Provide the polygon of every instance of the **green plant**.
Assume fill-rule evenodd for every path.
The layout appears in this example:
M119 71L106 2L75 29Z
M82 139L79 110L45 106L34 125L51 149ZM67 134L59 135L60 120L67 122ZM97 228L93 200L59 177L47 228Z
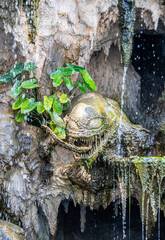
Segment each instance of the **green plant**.
M15 67L11 69L9 73L7 73L0 77L0 83L6 83L10 82L14 80L14 84L11 89L11 97L15 100L11 108L18 111L15 118L17 122L21 122L30 118L36 118L40 119L41 125L49 126L52 130L59 138L64 139L66 136L65 128L65 124L62 118L62 112L68 109L71 98L66 93L62 93L58 91L58 87L64 82L70 93L75 87L83 93L86 93L86 88L91 91L97 90L94 82L90 76L85 69L79 66L73 65L68 63L66 67L59 67L56 72L53 72L50 76L53 82L53 87L55 87L55 91L53 95L49 96L44 96L42 101L37 101L37 99L34 95L32 91L40 86L36 83L36 79L34 78L27 80L17 80L21 79L20 74L24 71L33 71L37 68L33 61L24 65L21 63ZM71 78L76 72L81 74L81 78L76 81L74 86Z

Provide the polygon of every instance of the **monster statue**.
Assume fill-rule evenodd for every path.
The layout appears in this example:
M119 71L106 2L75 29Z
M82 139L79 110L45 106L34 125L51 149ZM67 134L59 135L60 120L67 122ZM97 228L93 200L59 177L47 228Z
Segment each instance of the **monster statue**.
M107 98L103 98L101 95L94 93L86 93L88 94L81 95L75 98L68 113L64 119L66 126L67 137L64 141L60 139L49 129L45 126L55 140L62 146L71 150L75 153L75 158L80 160L83 162L87 162L90 166L106 148L108 150L108 154L113 155L117 155L118 141L118 132L119 128L121 111L119 105L113 100ZM136 155L140 156L148 154L151 147L151 141L150 132L140 126L132 124L128 119L124 113L121 125L122 137L121 146L122 152L122 156L126 157Z

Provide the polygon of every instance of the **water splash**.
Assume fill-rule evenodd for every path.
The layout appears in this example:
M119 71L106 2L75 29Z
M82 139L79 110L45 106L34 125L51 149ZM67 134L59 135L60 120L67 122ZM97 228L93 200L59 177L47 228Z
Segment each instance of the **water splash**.
M124 103L124 98L125 90L126 80L126 76L128 68L129 67L124 67L123 79L122 80L121 96L121 113L119 122L118 135L119 140L118 145L118 149L117 153L122 156L121 146L122 134L122 125L123 117L124 111L123 113Z

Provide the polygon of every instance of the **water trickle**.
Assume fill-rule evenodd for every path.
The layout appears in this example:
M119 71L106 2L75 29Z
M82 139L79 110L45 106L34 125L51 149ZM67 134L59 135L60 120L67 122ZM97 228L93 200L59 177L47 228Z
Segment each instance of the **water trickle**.
M113 216L114 220L113 225L113 240L116 240L116 221L115 223L116 215L117 215L116 212L116 205L115 201L116 197L116 173L115 175L116 171L116 168L114 163L113 165L113 204L114 202L113 209Z
M31 1L26 0L24 4L22 5L24 5L24 9L26 13L27 23L28 31L28 35L29 43L34 44L35 42L35 38L37 34L37 28L36 30L37 24L37 19L38 17L37 10L39 6L39 1L41 0L29 0Z
M121 188L122 192L121 190L122 195L122 219L123 235L123 239L126 239L126 205L127 189L127 180L128 180L126 168L125 164L122 164L121 169L121 177L122 183L121 181L122 185L121 183L122 189Z
M148 240L148 223L149 211L149 207L150 199L147 200L146 214L146 223L145 227L146 231L145 232L146 234L145 237L146 235L145 240Z
M145 192L142 187L142 211L141 215L142 227L142 240L144 240L144 233L145 235L144 226L144 202L145 196Z
M84 232L85 228L86 218L86 209L83 203L81 203L80 206L80 226L81 232Z
M121 146L122 134L122 126L123 116L124 100L125 89L126 81L126 76L128 67L124 67L123 79L122 80L121 96L121 113L119 122L118 135L119 140L118 145L118 154L122 156Z
M161 195L161 182L159 177L158 184L159 189L158 192L158 240L160 240L160 209Z
M131 162L129 158L128 161L129 166L128 175L128 184L129 190L128 188L129 198L129 240L130 240L130 235L131 231L130 233L131 229Z
M121 141L122 133L121 129L122 125L123 112L124 102L124 95L125 91L126 77L127 71L132 53L133 34L134 32L135 12L135 0L125 1L127 0L120 0L118 1L119 15L119 23L121 31L121 44L122 56L122 60L124 68L124 72L123 76L121 94L121 114L119 123L118 134L119 139L118 148L118 154L122 156L121 145Z

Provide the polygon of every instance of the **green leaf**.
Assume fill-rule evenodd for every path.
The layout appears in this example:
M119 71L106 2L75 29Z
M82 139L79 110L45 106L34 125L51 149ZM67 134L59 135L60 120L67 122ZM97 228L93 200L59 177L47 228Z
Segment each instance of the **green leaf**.
M38 103L33 101L35 100L33 98L31 99L26 99L23 103L21 109L21 113L25 114L30 112L36 108Z
M56 72L51 73L50 78L51 79L57 79L62 77L66 75L64 73L62 76L61 71L57 70ZM61 75L60 76L60 74L61 74Z
M20 81L17 80L11 89L11 97L14 98L18 96L21 92L23 89L20 85Z
M96 92L97 90L97 88L94 82L90 76L87 72L86 70L82 70L79 72L81 72L85 80L89 85L89 86L95 90Z
M69 106L69 103L67 102L68 103L64 103L63 106L63 111L64 111L68 110Z
M23 63L18 63L20 64L16 65L16 67L11 69L10 72L10 74L14 76L18 75L23 72L24 68L23 70Z
M60 116L54 112L52 114L53 117L52 120L56 125L61 127L65 127L65 123L64 122Z
M82 76L81 78L82 82L85 86L85 87L91 91L91 92L95 92L93 90L85 80Z
M55 93L49 97L53 97L54 100L57 100L58 98L56 93Z
M71 90L73 89L73 85L71 79L66 77L64 77L64 81L68 89Z
M37 107L37 111L40 115L41 114L45 111L45 109L42 102L38 102Z
M64 139L66 138L66 133L64 128L62 127L57 126L54 130L54 132L59 138Z
M76 85L82 93L86 93L86 91L83 85L80 81L74 83L76 84Z
M58 68L58 70L50 75L50 78L53 79L53 86L56 87L60 85L63 81L62 77L67 76L71 76L75 71L74 69L66 67L62 67Z
M57 114L62 114L62 110L63 110L61 103L59 101L55 100L53 104L53 111Z
M44 106L45 110L50 111L51 108L54 100L53 96L50 96L49 98L46 96L44 96Z
M65 76L71 76L74 72L75 74L75 70L73 68L69 67L58 67L57 69L61 72L62 76L60 77ZM65 74L65 75L64 76L64 74Z
M7 73L1 76L0 77L0 83L6 83L10 82L14 79L13 75L9 74L11 73Z
M59 71L61 70L57 70L57 71L52 73L50 76L50 78L56 80L65 76L66 76L66 73L64 72Z
M67 94L61 94L60 98L60 102L62 103L66 103L71 100L67 98Z
M33 71L39 67L35 66L35 63L33 62L29 62L30 63L26 63L24 66L24 70L29 71Z
M51 108L48 104L48 97L46 96L44 96L44 107L48 112Z
M53 85L54 87L58 87L63 81L63 79L61 78L55 78L57 79L53 79Z
M66 65L72 68L77 72L79 72L86 69L84 69L84 68L79 66L73 65L69 63L66 64Z
M19 98L12 104L12 109L16 110L17 109L18 109L22 106L23 102L27 99L24 99L24 95L22 93Z
M29 79L31 80L27 80L23 82L22 82L21 86L26 89L32 89L40 86L38 84L34 84L36 81L36 79Z
M24 121L24 117L27 115L21 113L21 109L20 112L19 110L15 118L17 122L21 122Z

